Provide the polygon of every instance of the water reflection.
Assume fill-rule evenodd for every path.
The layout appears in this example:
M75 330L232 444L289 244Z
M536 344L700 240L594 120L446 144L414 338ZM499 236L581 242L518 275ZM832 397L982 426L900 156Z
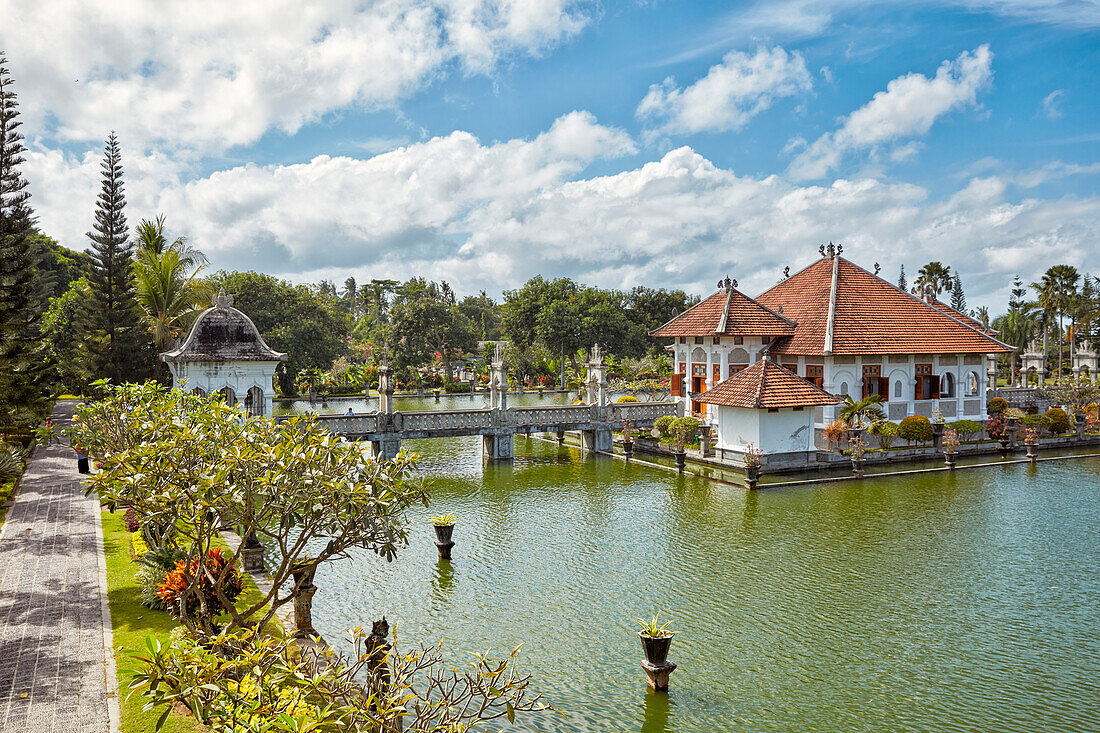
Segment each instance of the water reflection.
M640 733L672 733L677 729L669 724L674 704L668 693L648 691L645 695L644 706L644 721Z

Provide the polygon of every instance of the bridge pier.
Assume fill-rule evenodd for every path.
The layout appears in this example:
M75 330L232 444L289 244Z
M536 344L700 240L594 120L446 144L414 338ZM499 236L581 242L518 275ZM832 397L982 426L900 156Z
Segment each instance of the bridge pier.
M387 437L380 440L371 441L371 455L377 460L387 461L395 459L400 451L401 440L397 437Z
M514 433L510 431L483 435L483 459L493 462L513 460L514 454Z
M612 452L613 448L612 432L610 428L604 428L605 429L587 430L581 431L582 449L587 452Z

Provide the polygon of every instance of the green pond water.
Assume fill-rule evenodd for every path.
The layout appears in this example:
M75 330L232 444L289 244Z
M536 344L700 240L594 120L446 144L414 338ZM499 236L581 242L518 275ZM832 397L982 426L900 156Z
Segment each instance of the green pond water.
M523 642L522 665L564 714L527 717L508 730L555 731L1100 731L1100 459L1063 461L749 492L733 486L603 457L583 458L576 448L519 436L511 464L482 464L479 437L409 442L432 484L432 507L412 513L412 544L391 564L365 552L319 570L313 621L329 641L339 646L346 629L386 615L404 643L443 640L455 662L488 648L503 653ZM646 693L634 619L662 611L679 631L668 658L678 664L668 695ZM453 562L437 561L428 514L457 513ZM481 406L481 397L401 402L399 409ZM325 411L344 412L348 403L333 400Z

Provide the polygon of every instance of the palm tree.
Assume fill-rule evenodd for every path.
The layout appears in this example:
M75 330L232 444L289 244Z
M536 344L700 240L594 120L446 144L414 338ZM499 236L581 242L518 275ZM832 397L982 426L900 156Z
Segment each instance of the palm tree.
M133 266L138 302L148 329L159 352L167 350L190 324L203 307L209 303L210 289L197 277L206 265L205 255L188 246L183 236L169 243L164 234L164 218L162 214L155 221L143 220L138 228L138 253ZM162 364L158 361L155 368L158 376Z
M850 395L845 397L845 403L841 406L838 417L849 425L860 426L864 424L871 424L885 419L885 412L882 406L883 398L880 394L871 394L856 402Z
M1007 313L994 319L993 326L999 333L1000 340L1017 349L1010 354L1010 372L1009 385L1013 384L1013 379L1016 373L1016 367L1017 353L1027 348L1037 329L1038 324L1035 315L1019 308L1011 308Z
M937 297L942 292L951 289L954 280L949 267L937 261L928 263L919 270L915 284L921 288L927 287L932 289Z
M1032 283L1031 287L1039 293L1039 306L1048 317L1058 313L1058 331L1059 339L1057 381L1060 385L1062 369L1063 320L1064 314L1070 304L1070 300L1077 289L1077 283L1080 277L1075 267L1063 264L1053 266L1046 271L1039 283ZM1046 333L1044 329L1044 358L1046 353Z

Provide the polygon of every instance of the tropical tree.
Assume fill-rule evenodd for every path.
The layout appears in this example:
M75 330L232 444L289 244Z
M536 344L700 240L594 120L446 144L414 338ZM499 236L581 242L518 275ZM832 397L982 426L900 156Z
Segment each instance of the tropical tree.
M1010 385L1016 372L1017 356L1018 352L1025 350L1033 338L1038 328L1038 322L1036 316L1032 313L1020 308L1013 307L1005 314L994 319L992 326L999 332L999 340L1017 349L1009 355L1010 363Z
M137 256L134 267L137 301L142 311L144 321L158 351L162 352L170 348L204 307L208 307L210 300L210 289L197 277L205 267L205 255L189 247L182 235L169 243L164 234L164 218L161 214L154 222L145 218L137 228ZM160 375L160 360L157 360L154 374Z
M883 397L877 393L862 398L858 401L854 401L850 395L846 396L838 415L840 419L849 425L856 426L866 424L872 424L887 418L882 405Z
M953 278L951 290L951 307L955 310L961 313L965 313L967 305L961 278L957 272Z
M25 150L19 128L17 101L6 67L6 59L0 53L0 423L12 420L30 420L44 405L44 363L39 325L43 310L38 291L37 272L38 256L31 240L33 215L26 189L27 183L20 170Z
M926 263L919 271L915 284L921 288L927 287L931 289L937 297L943 292L951 289L954 281L949 267L937 261Z
M1055 380L1060 384L1063 364L1062 357L1062 346L1064 342L1063 317L1073 295L1076 291L1080 276L1076 268L1069 265L1062 264L1050 267L1044 274L1040 281L1030 285L1038 294L1037 302L1039 309L1044 313L1046 323L1053 320L1053 315L1058 314L1058 367ZM1047 330L1044 322L1044 360L1047 353Z

